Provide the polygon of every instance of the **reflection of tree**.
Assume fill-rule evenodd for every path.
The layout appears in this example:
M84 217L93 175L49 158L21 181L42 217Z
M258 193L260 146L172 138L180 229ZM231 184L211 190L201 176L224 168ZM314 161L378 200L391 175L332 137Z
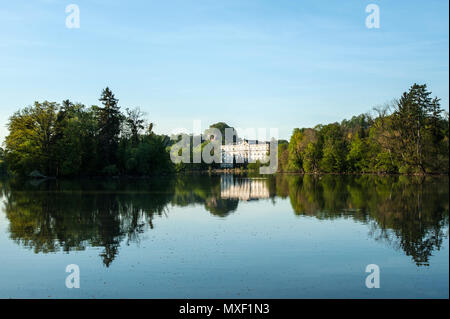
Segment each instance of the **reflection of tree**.
M236 211L238 206L239 200L235 199L223 199L215 197L210 197L205 203L205 208L213 215L220 217L225 217L229 215L229 213Z
M237 210L239 199L221 198L221 176L197 175L144 180L74 181L50 181L34 184L9 181L0 183L0 193L3 197L6 215L9 220L10 237L19 244L31 248L37 253L43 252L82 250L89 246L102 247L101 258L108 267L118 254L121 243L139 242L141 235L149 228L153 228L153 218L166 213L170 204L177 206L202 205L214 216L225 217ZM419 265L427 265L434 250L440 249L445 235L443 229L448 226L449 200L448 177L434 178L430 177L422 178L403 177L351 176L276 175L263 180L270 198L280 197L289 198L295 214L313 216L320 219L350 218L370 225L370 234L377 240L384 241L396 248L402 250ZM233 186L246 178L234 176Z
M233 199L225 199L221 198L221 176L216 175L206 176L199 174L189 175L181 176L177 178L175 195L172 201L173 204L179 206L186 206L196 204L200 204L204 205L205 209L213 215L221 217L225 217L229 214L237 209L239 200Z
M16 243L32 249L37 253L46 253L61 250L65 251L84 250L87 246L103 247L101 255L104 265L108 267L117 255L122 241L126 238L126 244L139 241L146 228L153 228L153 216L160 216L166 212L169 203L178 206L201 204L213 215L224 217L237 209L238 201L220 199L220 176L197 176L193 175L176 178L140 180L64 181L47 181L39 183L12 181L0 183L0 191L4 198L6 215L10 222L10 236Z
M87 246L103 247L104 251L100 255L103 259L104 264L108 267L116 257L122 239L127 238L128 242L139 240L139 234L143 232L145 225L152 227L153 216L162 214L173 195L173 183L168 179L158 181L135 181L128 183L111 181L106 183L94 182L46 182L37 187L29 184L13 184L3 188L5 200L5 213L10 222L10 237L18 243L27 247L33 248L36 253L41 252L83 250Z
M320 219L329 219L345 217L371 224L371 235L378 240L383 240L402 250L415 261L417 265L426 265L434 250L439 250L445 235L443 230L448 224L448 214L449 210L448 199L448 178L392 176L388 177L366 176L340 176L330 175L320 176L304 175L289 176L284 175L277 185L283 185L277 192L289 197L295 213L301 215L310 215Z

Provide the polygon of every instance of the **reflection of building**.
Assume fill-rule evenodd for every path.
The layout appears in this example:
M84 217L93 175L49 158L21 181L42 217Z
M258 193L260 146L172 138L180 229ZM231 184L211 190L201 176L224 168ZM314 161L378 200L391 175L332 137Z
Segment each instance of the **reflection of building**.
M255 140L246 140L244 139L235 144L227 144L221 146L221 154L222 164L221 166L225 168L229 167L233 167L233 163L252 163L257 161L264 162L266 161L266 157L269 151L269 142L259 142Z
M267 184L267 180L263 179L251 179L247 178L243 179L235 179L233 175L221 175L221 199L233 199L246 200L269 198L269 190Z

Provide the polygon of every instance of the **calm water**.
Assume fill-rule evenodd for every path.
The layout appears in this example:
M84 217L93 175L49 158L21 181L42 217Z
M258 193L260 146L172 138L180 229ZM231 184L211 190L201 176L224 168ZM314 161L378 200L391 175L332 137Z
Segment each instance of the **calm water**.
M28 182L0 181L0 298L282 298L449 298L449 181L447 177L413 178L409 177L337 176L296 176L280 175L267 178L226 175L193 175L174 178L161 178L153 180L63 181ZM80 289L68 289L65 285L67 264L77 264L80 268ZM380 289L368 289L365 285L367 264L377 264L380 268Z

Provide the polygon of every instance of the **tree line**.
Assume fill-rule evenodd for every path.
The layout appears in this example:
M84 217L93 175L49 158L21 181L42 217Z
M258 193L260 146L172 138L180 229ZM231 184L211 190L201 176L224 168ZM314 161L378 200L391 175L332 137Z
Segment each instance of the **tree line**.
M181 140L181 134L177 140L153 133L153 123L148 122L139 108L127 109L122 113L117 100L109 88L104 88L100 98L101 106L94 105L89 107L66 100L61 104L45 101L15 112L10 118L8 124L9 134L4 141L5 149L0 149L0 175L9 174L28 176L86 176L147 175L194 170L220 169L220 163L171 163L170 150L173 144ZM341 122L307 128L295 128L289 141L279 141L278 152L278 171L283 172L322 173L394 173L411 174L448 173L449 163L449 114L442 109L438 98L433 98L425 85L415 84L397 100L386 107L376 109L376 115L362 114ZM207 129L199 146L193 147L193 135L188 136L190 159L196 152L201 152L209 142ZM209 126L221 131L223 139L226 128L231 128L226 123L220 122ZM250 163L243 169L257 170L262 163Z
M127 109L125 113L121 112L118 102L111 90L107 87L102 91L100 99L101 106L94 105L90 107L66 100L61 104L45 101L41 103L35 102L33 106L27 107L16 112L10 117L8 125L9 133L5 140L5 149L0 152L0 170L4 173L8 170L11 174L29 176L31 172L35 176L80 176L129 174L134 175L149 175L155 172L170 172L172 168L167 147L170 139L163 135L158 135L153 132L153 122L148 124L139 108Z
M285 172L322 173L400 173L405 174L448 173L449 165L449 114L442 109L438 97L432 98L426 85L413 84L408 92L404 92L400 98L389 105L376 109L376 117L369 114L363 114L341 122L324 125L318 125L313 128L295 128L289 142L279 144L279 171Z

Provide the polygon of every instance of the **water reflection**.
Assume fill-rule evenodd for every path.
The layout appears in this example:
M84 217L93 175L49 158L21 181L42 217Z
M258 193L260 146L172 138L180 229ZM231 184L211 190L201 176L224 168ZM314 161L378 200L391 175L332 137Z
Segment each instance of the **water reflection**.
M449 193L448 177L437 178L433 177L408 177L404 176L386 177L362 176L357 177L349 176L340 177L328 175L319 178L307 175L282 178L277 183L277 193L283 196L289 196L294 212L299 215L309 215L321 219L332 219L347 216L369 225L371 237L377 240L383 241L396 248L403 250L406 255L411 256L417 265L428 265L429 258L434 250L439 250L444 237L449 235L442 230L448 225L449 202L448 197Z
M411 257L418 266L429 264L429 259L433 252L440 249L448 228L449 194L448 177L427 177L415 178L398 176L390 177L364 176L305 176L279 175L266 178L241 177L230 175L194 175L151 180L67 181L48 181L41 183L10 181L0 182L0 191L3 198L4 212L9 222L9 237L18 244L33 249L35 253L81 250L91 246L103 248L100 257L107 268L118 254L121 245L139 242L141 235L154 227L155 217L165 215L170 216L171 205L180 207L202 205L211 215L224 218L238 209L240 203L252 200L273 199L275 212L277 198L289 198L294 214L312 216L319 219L351 218L356 221L367 224L371 238L387 244Z
M221 176L221 198L226 199L238 199L242 201L247 201L257 199L269 198L269 188L267 183L267 179L260 178L260 179L253 178L249 178L239 179L230 174L225 175Z

